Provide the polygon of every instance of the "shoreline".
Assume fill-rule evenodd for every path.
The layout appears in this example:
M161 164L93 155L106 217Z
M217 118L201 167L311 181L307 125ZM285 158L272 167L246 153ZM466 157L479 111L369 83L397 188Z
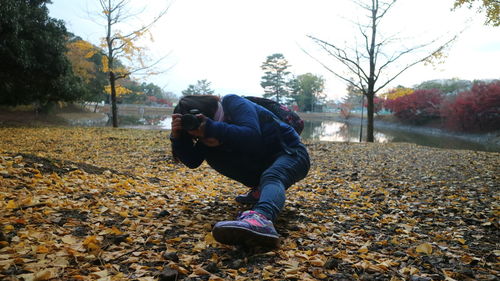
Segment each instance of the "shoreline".
M375 116L374 125L375 129L385 129L432 136L440 136L459 139L465 141L472 142L484 145L500 146L500 131L479 134L477 133L462 133L449 131L441 128L426 126L417 126L404 124L397 121L386 121L378 119ZM346 123L359 126L361 119L359 116L354 116L347 119L341 117L334 113L299 113L299 116L305 120L312 121L332 121ZM367 124L366 117L363 120L363 127Z
M12 111L0 111L0 127L19 126L95 126L99 127L105 126L109 118L107 112L63 112L51 114L36 114L32 112L24 111L20 112ZM375 116L375 121L374 125L375 129L403 132L425 136L429 136L451 138L486 146L500 147L500 131L479 134L475 133L460 133L430 126L417 126L404 124L393 118L388 117L381 120L380 116ZM350 124L355 126L359 126L361 121L361 117L354 115L347 119L343 118L337 113L315 113L299 112L298 115L306 121L332 121ZM122 110L127 113L125 116L139 116L138 111L139 106L121 106ZM172 110L171 108L161 108L163 115L170 115ZM142 106L146 109L145 116L150 112L150 107ZM366 117L363 120L363 126L366 126ZM123 126L126 128L132 128L136 126ZM158 108L151 108L157 113Z

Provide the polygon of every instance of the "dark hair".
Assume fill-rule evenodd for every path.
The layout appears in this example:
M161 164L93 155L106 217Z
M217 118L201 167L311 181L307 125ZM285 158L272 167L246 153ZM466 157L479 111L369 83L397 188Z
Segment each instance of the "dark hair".
M211 95L191 95L189 96L185 96L180 99L178 105L174 109L174 113L178 113L183 114L189 113L189 111L193 109L197 109L204 115L212 119L213 119L216 112L218 108L219 97Z

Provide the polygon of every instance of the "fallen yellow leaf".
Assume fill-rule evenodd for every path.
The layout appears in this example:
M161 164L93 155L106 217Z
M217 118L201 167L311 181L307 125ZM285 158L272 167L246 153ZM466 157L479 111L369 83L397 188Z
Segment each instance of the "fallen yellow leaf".
M71 236L69 235L67 235L61 238L62 242L63 242L67 244L73 244L77 243L77 240Z
M196 268L195 268L193 272L197 275L210 275L211 273L207 271L200 266Z
M318 259L313 259L315 260L310 260L309 262L310 264L315 266L322 267L324 266L324 262L322 260Z
M432 254L433 250L432 245L428 243L423 243L416 247L416 252L419 253L424 253L428 255Z
M13 225L5 225L4 228L5 231L8 232L9 232L15 229Z
M39 281L48 280L56 277L56 275L54 271L54 269L46 269L36 273L35 276L34 280L37 281Z
M358 252L361 253L367 253L369 251L367 247L368 246L362 246L359 250L358 248Z
M49 249L43 245L37 247L37 251L36 252L41 254L46 253L50 252L49 251Z
M91 243L98 243L97 238L94 234L93 236L89 236L84 240L83 245L86 246L90 244Z
M6 206L7 209L13 209L17 207L16 202L15 204L14 200L9 200L9 201Z

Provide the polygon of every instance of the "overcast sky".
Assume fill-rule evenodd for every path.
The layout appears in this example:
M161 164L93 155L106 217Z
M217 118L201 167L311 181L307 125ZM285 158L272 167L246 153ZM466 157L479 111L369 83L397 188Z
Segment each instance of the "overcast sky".
M169 54L160 68L170 70L157 76L145 78L147 82L152 82L178 95L191 84L195 84L197 80L208 79L217 94L235 93L245 95L259 95L263 93L260 83L263 72L260 67L268 55L281 52L291 65L290 70L295 75L310 73L322 76L326 82L326 92L329 98L338 99L345 94L346 84L334 76L305 53L302 48L337 71L341 69L306 36L312 35L336 44L351 46L359 33L353 23L363 20L364 13L348 0L178 0L174 1L158 0L139 1L131 0L131 11L144 10L139 21L147 22L157 12L171 3L168 13L152 29L153 42L146 42L152 60ZM500 28L483 26L484 16L464 8L451 12L454 0L399 0L384 20L380 31L387 35L398 34L399 40L395 47L409 47L436 38L445 39L467 26L453 46L448 50L445 63L436 67L422 65L409 69L389 86L403 85L409 87L426 80L454 78L469 79L500 79ZM52 17L64 20L69 31L94 44L98 45L105 32L104 27L98 20L99 7L98 0L52 0L53 4L48 6ZM122 26L123 31L138 26L137 21L129 21L129 25ZM415 53L412 59L421 54Z

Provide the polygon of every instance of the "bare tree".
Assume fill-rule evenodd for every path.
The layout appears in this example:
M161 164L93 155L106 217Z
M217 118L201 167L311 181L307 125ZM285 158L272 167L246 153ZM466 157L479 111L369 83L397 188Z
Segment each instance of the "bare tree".
M362 44L355 43L354 47L344 48L337 44L331 43L313 36L308 36L340 66L335 69L323 61L318 59L304 51L334 75L342 80L367 97L367 131L366 142L374 142L374 100L375 94L411 67L423 62L429 61L433 58L440 56L445 48L455 40L457 36L453 36L445 41L442 37L411 47L405 47L392 36L385 38L380 37L379 24L398 0L385 1L371 0L363 2L361 0L354 3L367 12L368 24L356 23L362 39ZM408 60L409 55L418 51L422 51L426 53L417 58ZM388 47L390 43L398 42L401 50L394 51ZM404 61L396 70L389 70L389 66Z
M103 58L103 71L109 73L109 78L112 113L112 121L113 127L118 127L118 121L117 114L118 112L116 99L117 95L117 80L128 77L132 74L137 74L142 72L147 75L154 74L152 70L163 58L151 63L147 63L147 58L145 55L145 48L138 45L138 40L149 33L151 27L161 18L167 13L168 7L160 11L149 23L141 25L139 28L131 28L124 33L117 26L124 27L124 23L136 19L144 10L138 12L132 13L129 7L130 3L126 0L99 0L102 11L102 16L105 20L106 34L102 46L105 50ZM123 62L127 61L128 65L123 65L118 61Z

